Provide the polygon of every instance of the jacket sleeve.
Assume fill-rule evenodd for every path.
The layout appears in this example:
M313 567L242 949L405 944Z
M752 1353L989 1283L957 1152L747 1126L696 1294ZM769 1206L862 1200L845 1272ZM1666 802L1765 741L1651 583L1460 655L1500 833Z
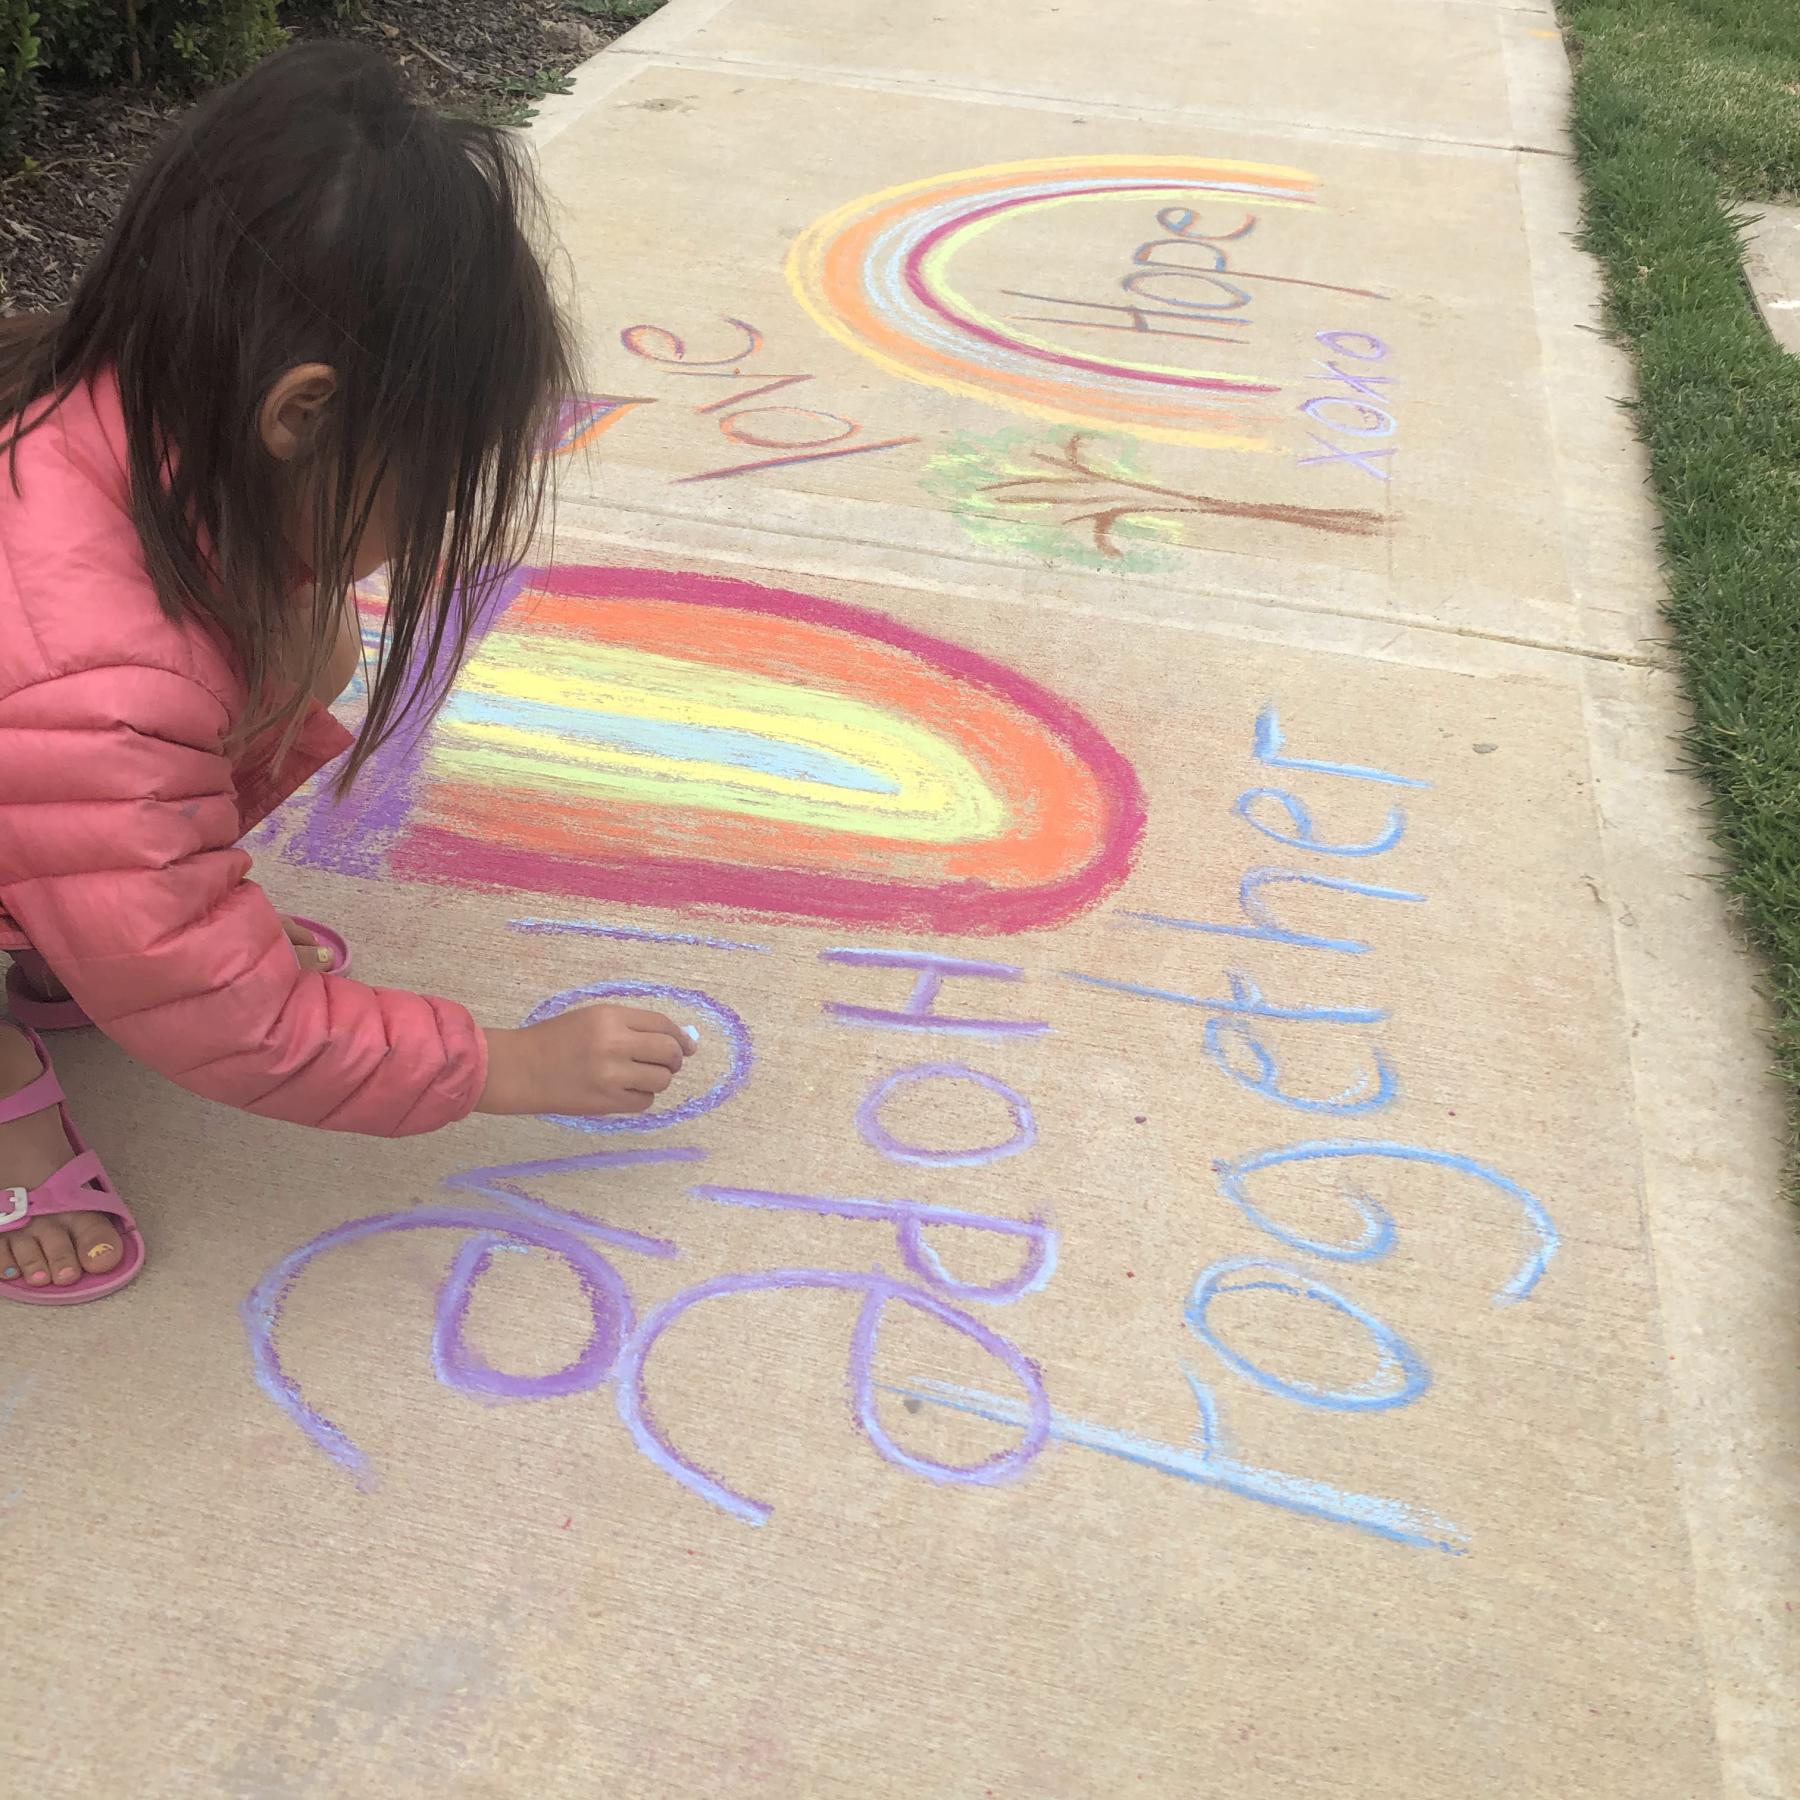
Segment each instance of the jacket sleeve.
M391 1137L434 1130L471 1112L486 1080L486 1041L465 1009L452 1003L301 971L269 899L248 877L250 858L236 846L242 820L230 762L221 746L229 724L223 703L198 682L162 669L116 666L44 680L0 700L0 901L93 1020L130 1055L204 1097L271 1118Z

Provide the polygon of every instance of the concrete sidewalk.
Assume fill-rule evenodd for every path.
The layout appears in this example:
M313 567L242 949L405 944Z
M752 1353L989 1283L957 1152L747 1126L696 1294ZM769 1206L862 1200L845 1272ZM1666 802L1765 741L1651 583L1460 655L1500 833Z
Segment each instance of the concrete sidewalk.
M258 849L264 885L352 933L367 978L454 993L495 1024L578 994L638 997L695 1022L706 1046L679 1103L640 1132L486 1120L421 1144L353 1144L220 1117L79 1044L59 1060L152 1243L153 1269L119 1301L52 1319L0 1314L0 1496L13 1556L77 1590L2 1598L12 1761L47 1794L912 1797L1337 1796L1792 1800L1800 1275L1758 1000L1719 900L1660 621L1651 507L1577 229L1563 52L1549 7L1427 0L879 6L868 0L678 0L586 68L534 127L570 256L589 392L566 416L556 541L507 600L430 739L384 758L364 801L294 805ZM22 1703L20 1675L56 1683L61 1714Z

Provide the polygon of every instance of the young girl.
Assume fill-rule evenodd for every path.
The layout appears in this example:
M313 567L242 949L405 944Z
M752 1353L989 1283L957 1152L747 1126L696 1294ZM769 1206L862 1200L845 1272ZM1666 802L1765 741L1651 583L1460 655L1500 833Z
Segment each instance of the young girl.
M341 939L277 912L249 875L239 839L321 765L347 748L346 783L403 721L442 698L484 597L522 554L542 500L539 438L569 381L566 333L528 240L535 190L511 138L415 109L378 55L324 43L286 52L198 108L151 159L65 315L0 324L0 947L9 950L10 1025L0 1020L0 1299L56 1304L101 1297L136 1275L145 1251L129 1211L74 1126L38 1031L91 1022L133 1056L200 1095L275 1119L382 1136L430 1131L473 1112L594 1114L647 1109L683 1066L678 1029L661 1015L600 1005L520 1030L481 1030L459 1004L349 981ZM326 711L358 664L349 585L385 564L389 581L385 643L355 741Z

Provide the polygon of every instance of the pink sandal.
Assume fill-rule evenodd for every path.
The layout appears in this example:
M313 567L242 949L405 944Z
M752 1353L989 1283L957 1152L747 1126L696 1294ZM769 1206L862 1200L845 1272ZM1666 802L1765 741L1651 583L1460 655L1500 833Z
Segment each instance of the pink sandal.
M9 1123L56 1105L73 1157L36 1188L0 1188L0 1257L5 1256L5 1237L36 1218L76 1211L107 1213L120 1227L124 1254L118 1267L104 1274L81 1273L72 1285L30 1287L20 1278L0 1282L0 1299L40 1305L68 1305L99 1299L117 1291L136 1277L145 1262L145 1246L131 1213L117 1193L96 1154L87 1147L70 1117L64 1093L43 1043L31 1026L16 1020L38 1057L43 1072L18 1093L0 1100L0 1124Z
M37 1032L69 1030L90 1026L91 1021L79 1003L72 999L52 1000L36 997L27 990L19 963L15 961L7 969L4 986L8 1013L15 1024ZM341 976L349 971L352 958L350 947L342 935L321 923L294 915L293 922L310 930L319 946L331 952L331 960L322 972Z

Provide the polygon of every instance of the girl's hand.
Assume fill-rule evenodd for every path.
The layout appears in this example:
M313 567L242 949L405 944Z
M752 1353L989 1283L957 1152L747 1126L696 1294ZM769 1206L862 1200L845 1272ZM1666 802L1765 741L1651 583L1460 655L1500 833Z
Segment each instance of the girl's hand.
M686 1053L678 1028L662 1014L603 1004L573 1009L523 1029L486 1031L489 1054L488 1080L475 1110L492 1114L556 1113L586 1116L646 1112L681 1072Z

